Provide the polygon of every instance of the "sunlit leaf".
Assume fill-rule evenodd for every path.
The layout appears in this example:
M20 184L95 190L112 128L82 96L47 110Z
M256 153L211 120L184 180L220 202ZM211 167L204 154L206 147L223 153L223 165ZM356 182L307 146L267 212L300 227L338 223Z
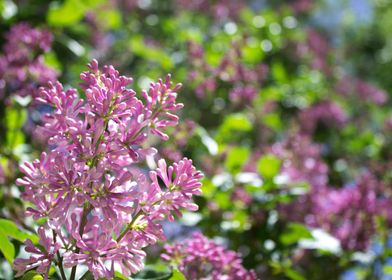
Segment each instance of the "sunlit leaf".
M304 225L299 223L292 223L290 224L289 224L286 231L281 235L280 239L283 244L287 245L295 243L302 239L312 239L313 237L311 233L308 228Z
M29 271L27 272L23 275L22 280L40 280L44 279L42 275L35 271Z
M15 250L14 246L3 232L4 231L0 231L0 250L9 263L12 264L15 256Z
M277 157L271 154L268 154L261 157L258 162L257 165L259 173L266 179L270 179L277 175L280 169L281 165L281 160Z
M170 280L186 280L185 276L178 270L176 269L174 269L172 275L169 279Z
M250 152L248 148L244 147L235 147L229 151L226 158L225 163L227 170L233 174L240 172L242 167L247 160L249 156Z
M34 235L28 234L20 230L15 223L9 220L4 219L0 219L0 232L7 236L17 240L23 243L26 239L30 239L34 243L38 242L38 238Z

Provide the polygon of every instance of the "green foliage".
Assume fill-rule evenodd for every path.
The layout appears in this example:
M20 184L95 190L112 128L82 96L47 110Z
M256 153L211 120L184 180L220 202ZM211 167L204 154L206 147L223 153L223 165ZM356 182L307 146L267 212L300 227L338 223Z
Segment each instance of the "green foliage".
M287 227L286 231L280 236L280 241L285 245L289 245L297 242L302 239L313 239L313 237L308 228L302 224L296 223L290 223Z
M27 117L27 113L26 109L20 108L15 106L11 107L7 107L5 114L5 120L8 126L7 128L6 141L6 146L12 149L24 143L25 143L25 137L22 128L25 122Z
M147 45L142 36L138 36L136 35L131 37L129 42L130 50L133 54L141 57L144 59L148 59L149 61L158 63L163 69L167 70L172 69L173 65L173 63L171 57L166 54L165 52L158 48L151 46Z
M250 152L248 148L244 147L234 147L229 151L225 161L225 165L228 171L233 174L239 173L243 165L247 160L249 156Z
M2 229L0 232L0 250L9 263L12 264L14 259L15 253L15 249L13 244L8 239L5 233L4 233Z
M71 26L77 23L82 20L87 11L95 7L104 1L100 0L96 1L92 0L65 0L61 5L57 2L52 3L48 12L47 17L48 24L53 26L60 27Z
M179 270L175 269L174 269L172 273L172 276L168 279L171 280L186 280L186 278L184 276Z
M27 234L19 229L15 223L9 220L4 219L0 219L0 250L3 254L9 263L12 264L15 256L15 248L13 243L9 239L9 238L17 240L23 242L27 239L31 239L34 243L38 242L37 236L33 235Z
M42 275L35 271L29 271L23 275L21 280L42 280L44 279Z
M226 116L219 128L216 136L216 140L221 143L229 143L237 140L243 138L246 132L248 132L252 129L252 125L248 118L244 114L236 113L238 114L233 114Z
M0 219L0 231L11 238L12 238L21 242L23 242L27 239L31 239L33 243L37 243L38 239L36 235L34 235L28 234L23 231L19 229L15 223L9 220L4 219Z
M257 164L257 168L260 174L266 179L271 179L278 174L279 171L281 166L281 160L277 157L271 154L268 154L263 156L259 159Z

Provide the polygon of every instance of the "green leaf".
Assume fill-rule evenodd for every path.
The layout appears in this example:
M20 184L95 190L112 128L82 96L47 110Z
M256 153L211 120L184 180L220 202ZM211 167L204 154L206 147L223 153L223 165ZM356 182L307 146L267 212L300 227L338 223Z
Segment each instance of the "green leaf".
M262 60L264 55L264 53L260 48L259 44L256 44L256 46L251 46L247 45L242 49L243 53L243 58L246 63L257 63L257 62Z
M62 66L57 57L55 53L53 52L49 52L44 54L44 58L45 64L46 64L51 67L58 71L60 71L62 70Z
M276 130L274 131L279 131L282 127L282 123L281 118L278 113L271 113L264 115L262 120L266 125L272 129Z
M26 272L23 276L21 280L40 280L44 279L42 275L35 271L30 271Z
M83 17L86 11L85 7L81 1L75 0L67 0L61 5L52 5L49 10L47 16L47 20L49 25L58 26L69 26L74 24L80 21Z
M204 177L202 180L202 186L203 196L207 198L211 198L217 189L216 187L208 177Z
M25 233L18 228L16 224L9 220L4 219L0 219L0 232L7 236L17 240L23 243L26 239L30 239L33 243L37 243L39 241L38 240L37 236Z
M0 14L2 15L3 14L4 6L4 1L2 0L0 0Z
M228 209L232 206L232 202L231 202L229 193L228 192L224 192L220 191L221 192L217 192L214 196L213 199L221 209Z
M148 46L145 42L143 37L141 36L135 35L130 39L129 44L132 53L143 58L157 63L166 70L169 70L173 68L174 64L170 56L161 48L154 47L152 46Z
M384 265L383 268L383 273L386 274L392 274L392 266L390 265Z
M274 63L272 66L272 74L274 78L275 78L277 82L286 83L288 80L287 74L285 69L283 65L280 63Z
M56 3L50 6L47 16L47 20L49 25L63 27L72 25L82 20L84 16L87 11L92 9L104 1L100 0L96 1L88 0L66 0L60 5Z
M120 12L114 9L102 9L97 12L97 15L98 21L104 23L104 27L107 29L116 29L120 27L121 25L121 16Z
M170 280L186 280L185 276L178 270L176 269L174 269L172 275L169 279Z
M252 124L249 120L244 114L237 113L226 116L223 122L220 126L217 133L216 140L219 142L231 142L236 140L243 139L244 133L249 132L252 128Z
M258 162L257 165L259 173L266 179L271 179L277 175L280 169L281 165L281 160L277 157L271 154L268 154L261 157Z
M16 225L16 224L11 221L4 219L0 219L0 250L6 258L8 262L12 264L15 254L15 249L12 243L9 238L15 239L21 242L23 242L28 238L32 240L32 242L37 243L39 239L34 235L30 235L20 230Z
M5 234L1 231L0 232L0 250L9 263L12 264L15 256L15 250L14 245L10 242Z
M289 278L293 280L305 280L305 278L300 274L294 270L292 269L287 269L286 267L284 274L285 272L285 275Z
M16 147L21 144L25 142L24 134L21 128L24 124L27 117L27 113L26 109L20 108L16 108L15 106L11 106L6 108L5 121L7 125L6 139L7 147L12 148Z
M116 270L114 279L117 280L128 280L128 278L121 273L117 271Z
M234 148L230 150L227 156L225 161L225 165L228 171L233 174L240 172L242 167L247 160L249 156L250 152L248 148L244 147L234 147Z
M295 243L302 239L313 239L313 237L308 228L302 224L298 223L291 223L290 225L289 223L287 230L281 235L280 240L283 244L287 245Z

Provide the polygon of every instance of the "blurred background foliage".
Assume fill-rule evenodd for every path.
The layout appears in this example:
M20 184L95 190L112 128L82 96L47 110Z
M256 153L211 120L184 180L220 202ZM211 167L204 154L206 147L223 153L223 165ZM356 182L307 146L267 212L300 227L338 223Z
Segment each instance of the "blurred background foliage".
M132 85L136 89L146 88L150 81L171 73L174 81L184 83L179 98L185 104L179 126L172 131L172 140L159 147L160 156L175 160L187 155L206 174L203 184L204 195L197 202L201 209L195 214L185 213L179 224L164 225L171 239L184 237L196 229L241 253L246 267L255 269L260 279L392 279L391 229L392 221L392 115L391 104L392 80L389 76L392 68L392 1L388 0L285 0L164 0L70 0L58 1L36 0L0 0L0 45L5 46L10 29L21 21L54 34L51 50L33 54L32 61L38 59L56 74L64 85L79 84L79 74L93 57L102 64L112 64L123 73L137 78ZM19 175L17 165L23 161L36 157L41 143L33 131L45 108L36 108L27 94L15 94L15 87L7 87L15 77L6 77L9 70L0 68L1 111L0 152L0 216L0 250L2 254L0 278L13 278L9 263L20 251L21 241L34 234L32 222L24 216L18 188L13 184ZM148 261L149 269L139 276L147 280L164 268L159 260L160 247L151 249ZM34 89L42 84L38 77L30 73L28 80Z

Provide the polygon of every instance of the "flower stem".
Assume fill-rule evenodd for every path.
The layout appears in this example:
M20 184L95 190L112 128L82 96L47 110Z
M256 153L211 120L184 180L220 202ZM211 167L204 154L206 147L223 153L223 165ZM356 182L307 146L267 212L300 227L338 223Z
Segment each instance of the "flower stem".
M59 268L62 280L66 280L66 278L63 266L63 259L60 255L59 251L56 252L57 259L58 257L57 264ZM54 243L56 243L56 239L57 235L55 231L53 230L52 229L53 239Z
M83 212L80 224L79 230L79 234L81 237L83 236L84 228L87 222L87 216L92 209L92 207L87 201L84 205L83 210ZM75 280L77 265L75 266L73 266L71 272L70 280ZM75 253L79 253L80 252L80 248L76 246Z
M120 234L116 241L119 242L132 227L136 221L137 219L143 212L144 211L140 210L139 211L128 225L124 231Z

